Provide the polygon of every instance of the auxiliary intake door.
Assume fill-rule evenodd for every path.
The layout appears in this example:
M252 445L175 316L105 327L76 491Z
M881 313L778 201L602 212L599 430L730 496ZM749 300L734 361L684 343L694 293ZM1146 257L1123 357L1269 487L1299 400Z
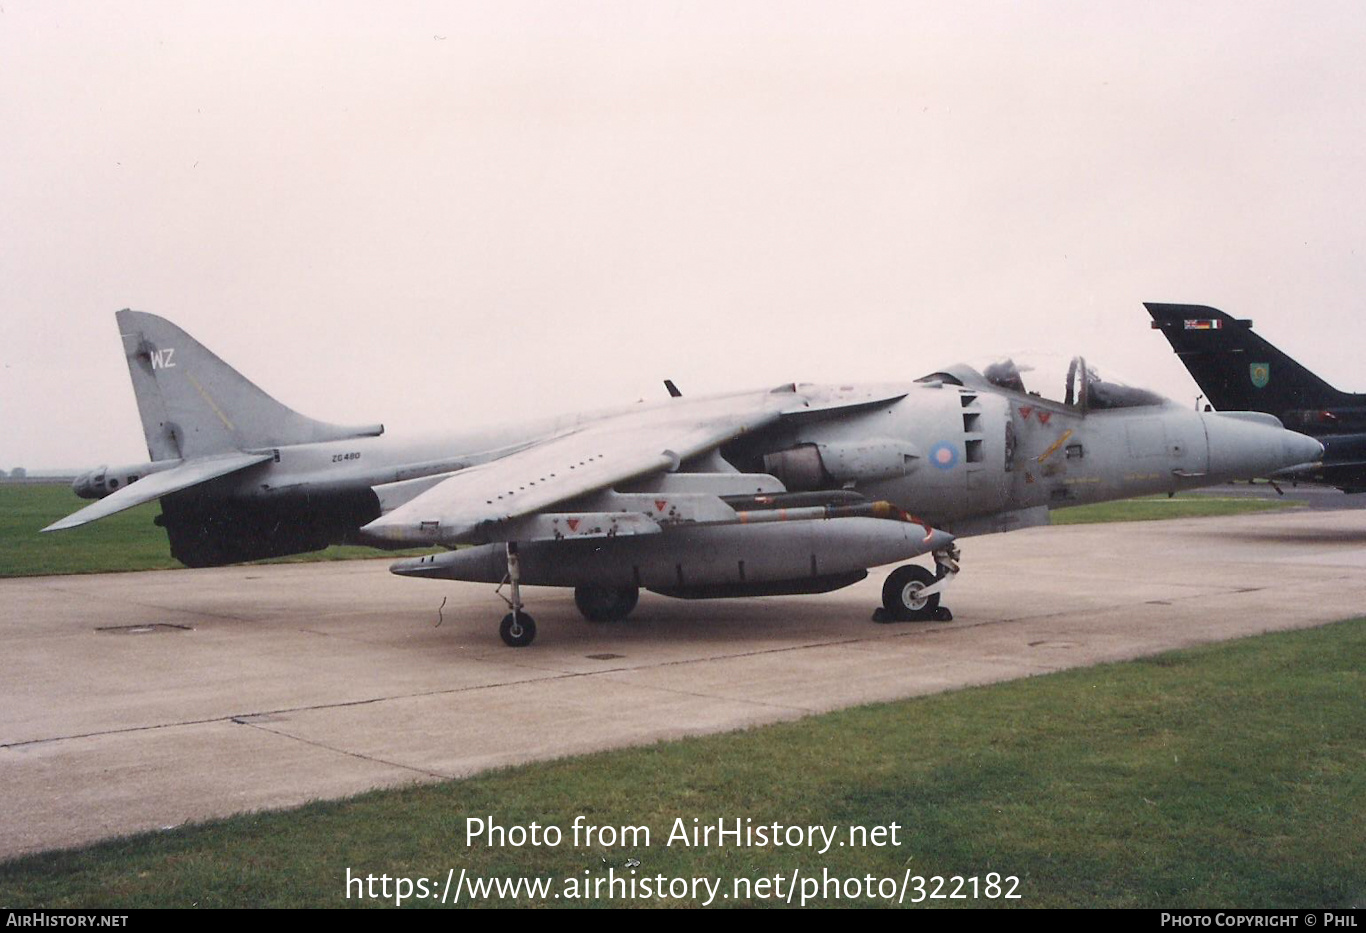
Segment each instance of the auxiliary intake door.
M964 391L961 395L968 508L974 514L997 511L1005 507L1009 500L1016 456L1016 430L1012 422L1009 401L999 394Z

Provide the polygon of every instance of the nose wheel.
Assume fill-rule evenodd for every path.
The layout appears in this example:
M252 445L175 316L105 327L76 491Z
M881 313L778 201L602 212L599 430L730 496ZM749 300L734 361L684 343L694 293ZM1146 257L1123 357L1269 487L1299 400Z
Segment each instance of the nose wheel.
M889 619L915 621L931 619L939 606L939 593L924 594L936 580L932 572L918 565L906 565L896 569L886 578L882 593L883 608Z
M952 612L940 603L940 594L958 574L961 554L957 548L951 546L934 552L936 573L917 565L905 565L896 569L887 577L882 590L882 607L874 613L873 620L880 623L907 621L952 621Z

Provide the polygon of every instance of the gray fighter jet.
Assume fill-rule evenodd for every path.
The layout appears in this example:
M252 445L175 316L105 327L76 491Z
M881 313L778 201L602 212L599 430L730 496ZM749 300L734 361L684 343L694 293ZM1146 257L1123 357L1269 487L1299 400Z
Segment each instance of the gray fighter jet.
M1103 376L1081 356L1047 365L1009 359L950 367L907 383L867 385L785 384L772 389L698 398L671 396L652 403L423 442L399 443L384 435L383 425L346 427L310 420L277 402L172 323L154 315L124 309L117 316L151 461L117 468L100 467L74 482L78 495L100 500L43 530L68 529L157 498L174 557L190 566L213 566L355 542L384 548L436 545L450 550L394 563L395 574L509 585L500 635L512 647L530 644L536 628L521 599L521 585L572 586L582 615L597 622L626 618L643 588L680 599L821 593L862 581L869 568L932 554L935 570L909 563L889 574L875 619L893 621L950 617L939 596L960 569L955 538L1045 524L1049 508L1165 492L1264 475L1317 461L1323 446L1261 413L1200 413Z

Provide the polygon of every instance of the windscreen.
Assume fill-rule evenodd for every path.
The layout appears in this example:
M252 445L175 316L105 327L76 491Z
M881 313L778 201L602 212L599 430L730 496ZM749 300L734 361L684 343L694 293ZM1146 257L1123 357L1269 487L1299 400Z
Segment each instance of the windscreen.
M958 365L926 378L947 380L961 385L983 384L1011 392L1040 398L1067 406L1093 411L1167 404L1168 400L1159 394L1108 376L1098 367L1080 356L1067 357L1048 354L1021 353L994 357Z

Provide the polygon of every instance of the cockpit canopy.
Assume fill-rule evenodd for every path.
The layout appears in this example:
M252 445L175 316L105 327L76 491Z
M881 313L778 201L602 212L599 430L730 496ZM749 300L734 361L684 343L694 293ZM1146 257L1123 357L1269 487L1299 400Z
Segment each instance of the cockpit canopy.
M1069 359L1045 354L1020 354L970 363L958 364L918 380L924 382L939 380L962 386L993 387L1089 411L1107 410L1168 404L1168 400L1157 393L1103 377L1098 369L1078 355Z

